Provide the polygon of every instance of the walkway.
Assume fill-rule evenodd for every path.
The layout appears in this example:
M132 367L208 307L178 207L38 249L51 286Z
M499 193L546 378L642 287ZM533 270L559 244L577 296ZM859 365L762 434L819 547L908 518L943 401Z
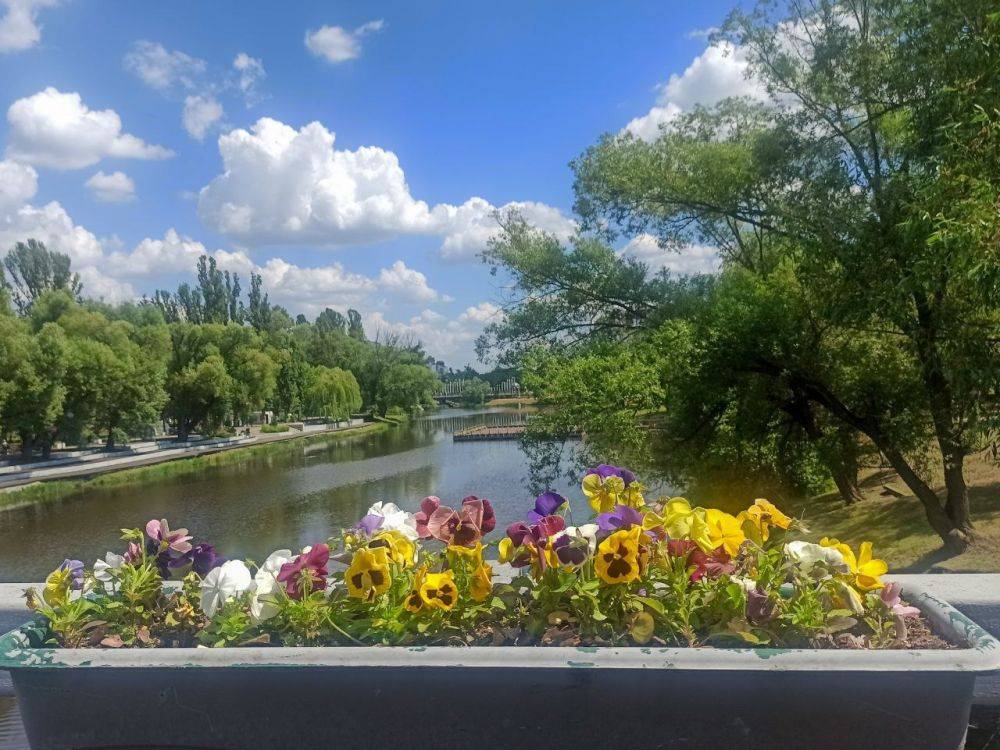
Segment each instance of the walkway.
M112 452L97 450L72 451L47 460L21 464L0 464L0 492L36 482L89 477L101 474L234 449L354 429L363 425L363 419L353 419L340 424L334 423L311 425L281 433L261 433L254 436L188 441L180 444L174 441L143 442Z

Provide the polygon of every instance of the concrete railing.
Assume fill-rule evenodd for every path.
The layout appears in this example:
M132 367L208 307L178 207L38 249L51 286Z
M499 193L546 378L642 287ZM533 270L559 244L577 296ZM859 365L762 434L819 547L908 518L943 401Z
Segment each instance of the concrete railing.
M979 624L995 636L1000 637L1000 574L940 574L936 575L898 575L889 577L902 583L905 589L907 582L918 583L930 593L952 605ZM0 583L0 633L4 633L25 622L28 618L22 595L24 589L32 585L40 590L41 584ZM977 679L974 701L979 705L1000 705L1000 675L988 675ZM13 694L12 687L7 673L0 671L0 696Z

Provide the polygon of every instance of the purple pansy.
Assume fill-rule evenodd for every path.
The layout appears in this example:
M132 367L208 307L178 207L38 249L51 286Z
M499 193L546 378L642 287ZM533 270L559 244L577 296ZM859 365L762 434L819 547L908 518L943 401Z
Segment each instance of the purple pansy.
M82 561L76 560L65 559L59 567L59 571L66 571L70 572L69 587L72 590L81 590L83 586L84 576L84 565Z
M634 525L642 526L643 516L638 510L623 504L618 504L612 511L599 514L596 519L596 522L601 531L611 533L620 530L629 528Z
M620 477L623 481L626 487L636 480L633 472L628 469L605 464L600 464L595 468L591 468L586 471L584 475L597 474L602 480L612 476Z
M535 507L526 514L528 522L533 524L536 523L546 516L554 515L558 509L566 503L566 498L556 492L546 491L538 496L535 501Z
M371 536L381 527L385 520L383 516L372 514L368 514L361 519L356 526L356 528L362 531L366 536Z

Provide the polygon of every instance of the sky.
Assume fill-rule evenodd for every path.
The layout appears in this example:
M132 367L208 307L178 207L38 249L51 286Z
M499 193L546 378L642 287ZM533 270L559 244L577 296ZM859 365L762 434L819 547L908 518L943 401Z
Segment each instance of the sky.
M478 256L496 227L493 211L513 205L533 224L564 239L575 232L570 161L605 133L623 132L648 140L681 111L734 95L763 95L746 77L741 50L709 43L708 32L722 22L734 2L526 2L488 3L175 1L168 3L83 0L0 0L0 188L0 252L31 236L70 256L84 283L84 295L116 302L193 280L196 259L207 252L244 279L259 272L272 301L311 319L326 307L360 310L370 336L379 328L420 339L429 353L453 366L478 365L472 346L482 327L499 316L503 280L492 277ZM679 273L712 271L719 263L712 248L696 246L666 254L650 236L621 237L618 251Z

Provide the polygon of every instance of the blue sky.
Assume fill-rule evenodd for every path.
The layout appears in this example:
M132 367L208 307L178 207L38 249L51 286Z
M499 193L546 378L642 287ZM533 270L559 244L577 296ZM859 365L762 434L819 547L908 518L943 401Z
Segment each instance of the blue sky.
M515 203L532 222L563 237L573 232L570 160L604 133L626 130L646 139L684 108L737 94L762 95L745 77L740 50L709 46L703 31L722 22L733 2L536 3L395 3L101 2L94 0L0 0L0 149L0 253L18 239L35 236L71 256L89 294L112 300L129 298L190 279L196 256L207 251L245 278L252 269L261 272L275 302L312 317L325 307L361 309L368 326L396 330L422 339L428 351L457 366L473 361L472 340L497 313L498 283L475 256L493 229L491 210ZM666 257L649 237L622 238L622 251L680 272L713 268L711 247Z

